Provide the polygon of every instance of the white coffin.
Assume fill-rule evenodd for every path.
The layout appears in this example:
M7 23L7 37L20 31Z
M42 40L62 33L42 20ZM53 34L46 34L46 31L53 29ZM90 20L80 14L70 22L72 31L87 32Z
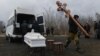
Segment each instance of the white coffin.
M24 36L24 41L28 46L33 47L46 47L45 40L46 42L46 38L39 33L30 32L28 33Z

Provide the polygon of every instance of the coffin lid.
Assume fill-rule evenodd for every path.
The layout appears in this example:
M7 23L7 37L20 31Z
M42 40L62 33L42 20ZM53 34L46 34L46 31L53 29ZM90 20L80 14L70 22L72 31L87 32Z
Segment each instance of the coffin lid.
M30 32L28 33L23 37L30 39L44 39L46 38L39 33L31 32Z

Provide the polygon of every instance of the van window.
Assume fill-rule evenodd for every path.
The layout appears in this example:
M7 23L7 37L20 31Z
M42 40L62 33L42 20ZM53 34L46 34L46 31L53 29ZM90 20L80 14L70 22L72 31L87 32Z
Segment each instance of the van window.
M13 24L14 24L14 15L13 18L12 16L8 22L8 25L6 26L9 26Z
M17 14L17 22L21 24L24 20L25 21L29 24L32 24L33 22L34 19L35 21L35 16L34 15L24 14Z

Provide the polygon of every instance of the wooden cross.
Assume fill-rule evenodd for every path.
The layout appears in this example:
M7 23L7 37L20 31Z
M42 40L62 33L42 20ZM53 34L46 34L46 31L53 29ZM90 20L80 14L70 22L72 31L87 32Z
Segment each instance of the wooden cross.
M65 16L70 17L70 19L72 19L79 28L86 36L90 37L89 33L87 33L87 32L82 26L79 22L80 21L76 21L73 16L72 16L70 12L72 12L70 10L66 9L67 5L66 3L63 4L59 1L56 2L56 3L58 7L57 10L57 11L61 11L65 12Z

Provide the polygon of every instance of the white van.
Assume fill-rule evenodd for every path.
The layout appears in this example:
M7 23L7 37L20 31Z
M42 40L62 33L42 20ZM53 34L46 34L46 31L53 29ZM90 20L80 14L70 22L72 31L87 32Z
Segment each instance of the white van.
M39 27L39 32L42 33L44 32L44 21L43 23L44 19L43 21L43 16L39 16L37 17L34 15L30 13L25 11L25 12L17 10L16 9L10 18L9 18L6 28L6 38L9 42L13 42L15 40L13 39L20 38L22 39L23 38L22 31L23 28L21 28L21 25L23 21L27 21L26 22L28 26L27 31L26 33L31 31L33 28L35 30L33 26L34 19L38 19L36 21ZM35 28L37 29L36 26Z

